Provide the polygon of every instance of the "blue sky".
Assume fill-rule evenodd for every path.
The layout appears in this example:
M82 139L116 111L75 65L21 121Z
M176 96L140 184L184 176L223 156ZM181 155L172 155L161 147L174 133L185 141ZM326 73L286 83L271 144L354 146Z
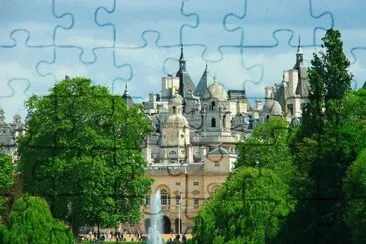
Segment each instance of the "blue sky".
M178 71L179 45L184 43L188 69L194 82L198 82L207 61L209 69L227 89L240 89L245 88L249 97L263 97L265 86L281 81L283 70L293 68L298 37L301 36L306 62L310 61L313 52L320 50L319 45L325 29L333 26L341 31L344 42L344 49L352 64L351 71L354 75L353 87L360 87L366 79L366 17L364 13L366 2L361 0L246 0L158 0L148 1L136 0L132 1L112 0L9 0L0 2L0 104L6 112L7 121L11 121L14 113L25 115L24 102L32 93L44 95L51 86L67 74L72 77L79 76L89 77L96 83L108 86L114 94L122 94L126 81L131 93L138 102L147 98L149 92L161 92L161 76Z

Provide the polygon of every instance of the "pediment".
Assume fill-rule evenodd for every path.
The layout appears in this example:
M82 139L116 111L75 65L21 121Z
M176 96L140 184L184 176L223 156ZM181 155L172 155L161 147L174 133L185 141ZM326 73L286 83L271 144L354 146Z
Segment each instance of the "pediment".
M200 191L196 190L195 190L191 192L192 194L197 195L195 194L200 194Z

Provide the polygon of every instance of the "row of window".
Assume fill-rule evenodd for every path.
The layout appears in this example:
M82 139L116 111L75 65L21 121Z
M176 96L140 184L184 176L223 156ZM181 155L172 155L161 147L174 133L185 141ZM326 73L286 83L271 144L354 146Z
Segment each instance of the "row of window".
M211 127L214 128L217 126L216 123L216 118L211 118ZM223 118L223 126L225 129L225 125L226 125L224 121L226 120L226 115L224 115Z
M196 181L194 182L193 183L194 186L198 186L199 184L200 183ZM175 182L175 185L180 186L181 184L181 182Z
M161 206L170 205L170 197L164 191L164 194L161 194ZM176 195L175 201L176 199L176 205L180 205L181 203L181 197L180 195ZM145 204L150 206L151 202L150 196L146 196L145 200ZM193 204L195 205L199 205L199 200L201 199L195 198L193 200Z

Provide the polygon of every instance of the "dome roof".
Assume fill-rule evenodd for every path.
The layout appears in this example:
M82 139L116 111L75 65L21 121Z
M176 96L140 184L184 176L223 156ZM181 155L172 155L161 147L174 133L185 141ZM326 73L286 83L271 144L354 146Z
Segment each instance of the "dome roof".
M176 93L175 97L170 100L171 104L180 105L184 104L183 103L183 97L181 95L177 94Z
M178 128L189 127L189 124L186 118L182 115L178 114L173 114L175 115L170 115L167 119L165 123L165 127L174 128Z
M217 83L214 83L208 87L204 92L203 97L203 99L210 99L214 98L219 100L220 101L226 101L227 99L227 94L224 88L221 84Z
M268 113L272 115L282 115L282 110L281 106L278 101L272 100L267 100L263 108L263 113Z

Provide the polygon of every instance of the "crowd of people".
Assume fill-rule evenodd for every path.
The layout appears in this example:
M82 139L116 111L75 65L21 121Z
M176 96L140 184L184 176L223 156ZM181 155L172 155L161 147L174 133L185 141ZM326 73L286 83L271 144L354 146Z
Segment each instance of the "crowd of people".
M97 231L91 229L87 231L87 232L79 234L79 239L83 241L122 241L120 242L127 241L148 241L149 239L149 235L147 234L137 232L133 232L125 230L123 232L117 231L109 231L111 230L97 232ZM177 234L178 235L173 235L170 237L164 240L166 242L163 242L169 244L180 243L186 243L187 239L187 238L186 234L181 235Z
M97 231L91 230L86 233L81 234L79 235L80 239L80 240L91 241L95 241L99 240L104 241L142 241L144 238L144 236L139 234L140 233L123 232L117 231L102 231L98 233Z

